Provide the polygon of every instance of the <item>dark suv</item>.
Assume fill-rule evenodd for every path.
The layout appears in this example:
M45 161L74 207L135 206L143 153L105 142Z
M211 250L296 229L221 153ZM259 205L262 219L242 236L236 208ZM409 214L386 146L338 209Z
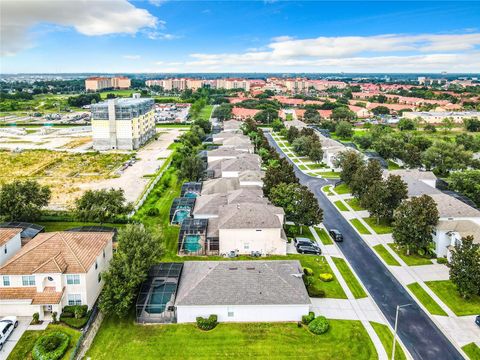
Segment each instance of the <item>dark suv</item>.
M329 233L332 238L334 241L339 242L343 241L343 236L339 230L335 229L330 229Z

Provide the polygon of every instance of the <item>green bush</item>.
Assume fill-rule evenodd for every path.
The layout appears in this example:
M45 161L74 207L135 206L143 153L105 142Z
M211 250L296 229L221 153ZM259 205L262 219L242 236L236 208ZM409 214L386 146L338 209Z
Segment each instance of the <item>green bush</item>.
M218 323L217 320L217 315L211 315L207 318L199 317L196 318L197 327L203 330L211 330L216 327Z
M68 348L70 340L70 336L63 332L59 331L55 331L42 336L38 338L34 345L32 352L32 358L35 360L57 360L63 357Z
M312 284L313 285L308 286L307 289L308 293L310 297L318 298L322 298L325 297L325 291Z
M330 273L321 273L319 276L320 280L324 282L329 282L333 280L333 275Z
M448 262L447 258L443 257L439 257L441 258L437 258L437 263L440 264L447 264Z
M154 207L150 208L147 212L147 215L150 216L158 216L159 214L160 213L158 208Z
M60 316L68 317L72 317L81 318L85 316L88 310L88 306L86 305L75 305L71 306L65 306L63 309L62 315Z
M52 323L55 324L57 323L57 314L58 316L57 312L53 312L52 315Z
M304 283L307 288L311 286L314 282L314 277L312 276L308 276L304 274L302 277Z
M304 274L308 276L310 276L314 275L314 273L312 269L308 267L304 267L303 270Z
M88 312L86 316L77 319L77 318L71 316L69 317L64 317L63 314L60 316L60 320L67 325L73 328L80 329L84 327L85 326L89 319L90 312Z
M302 323L306 325L310 324L315 318L315 316L314 312L309 312L308 315L303 315L302 318Z
M33 314L32 317L32 322L30 323L34 324L38 324L39 322L39 313L37 312Z
M320 335L328 331L329 327L329 323L327 319L323 316L320 316L316 318L308 325L308 329L313 333L317 335Z

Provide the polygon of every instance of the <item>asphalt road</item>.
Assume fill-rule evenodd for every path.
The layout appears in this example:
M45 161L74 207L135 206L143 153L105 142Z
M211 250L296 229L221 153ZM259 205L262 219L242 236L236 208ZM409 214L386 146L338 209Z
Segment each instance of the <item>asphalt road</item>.
M328 180L314 178L302 173L292 162L297 176L302 184L308 186L318 199L320 206L323 210L324 223L327 229L335 228L343 233L345 240L337 244L345 257L354 269L380 309L392 326L394 326L396 309L396 305L413 304L400 310L398 325L398 335L415 359L433 359L437 360L464 359L458 351L417 304L398 281L377 257L372 250L356 232L347 220L343 217L332 203L326 197L320 189L328 183ZM283 156L282 152L268 132L264 133L271 144Z

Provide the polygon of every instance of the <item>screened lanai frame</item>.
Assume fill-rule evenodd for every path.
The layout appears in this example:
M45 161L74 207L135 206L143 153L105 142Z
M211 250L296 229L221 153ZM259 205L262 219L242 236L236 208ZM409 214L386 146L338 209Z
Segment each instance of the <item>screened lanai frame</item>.
M178 239L178 255L206 255L207 239L207 235L208 219L202 219L186 218L182 223ZM191 248L191 244L188 243L187 238L192 236L197 237L198 248L194 249Z
M175 198L170 209L169 218L171 224L181 224L181 222L173 221L175 220L175 216L178 211L188 211L188 217L190 217L193 212L195 204L195 198L178 197L179 198Z
M174 304L177 291L183 267L183 263L160 263L151 267L146 280L141 284L136 303L136 320L140 323L172 323L176 322L176 310ZM153 298L162 300L161 304L152 303Z
M182 185L181 192L181 197L189 197L188 194L191 194L200 195L202 187L202 182L186 182Z

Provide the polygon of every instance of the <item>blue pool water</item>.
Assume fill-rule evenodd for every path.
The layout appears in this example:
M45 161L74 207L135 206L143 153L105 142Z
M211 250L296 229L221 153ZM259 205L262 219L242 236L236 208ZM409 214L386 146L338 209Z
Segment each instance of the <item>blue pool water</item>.
M184 197L189 198L196 198L198 195L196 193L192 192L186 192L184 195Z
M186 252L196 252L201 249L201 244L199 243L200 237L199 235L186 235L185 237L184 248Z
M173 219L172 222L172 223L177 224L181 224L185 218L186 218L189 216L190 212L189 210L178 210L175 214Z
M163 283L158 285L152 285L153 287L148 304L145 310L149 313L159 314L165 311L166 305L170 299L176 288L176 284L170 283Z

